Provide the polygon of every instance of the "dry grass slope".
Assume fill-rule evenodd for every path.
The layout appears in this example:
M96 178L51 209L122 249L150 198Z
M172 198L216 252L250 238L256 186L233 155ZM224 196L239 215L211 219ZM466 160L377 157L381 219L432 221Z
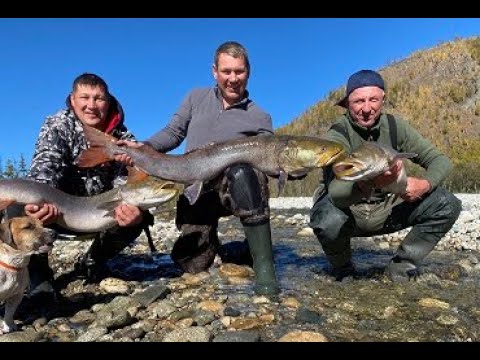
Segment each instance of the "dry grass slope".
M423 135L451 158L456 167L445 183L452 191L465 192L480 192L480 143L479 139L480 129L480 37L465 39L459 39L439 45L433 48L415 52L408 57L387 66L379 70L385 80L387 88L386 110L394 114L398 114L408 121ZM324 133L336 117L342 113L342 109L334 104L339 100L344 92L342 88L333 91L323 100L314 105L289 124L277 130L277 134L312 135L320 135ZM318 180L318 174L311 174L303 181L289 182L285 195L294 196L312 196ZM412 171L416 172L421 171L413 166Z

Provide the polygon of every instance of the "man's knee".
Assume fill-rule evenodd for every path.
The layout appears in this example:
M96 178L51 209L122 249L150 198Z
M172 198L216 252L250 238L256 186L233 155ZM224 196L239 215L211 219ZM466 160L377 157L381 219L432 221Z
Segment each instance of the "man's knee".
M219 242L216 227L207 225L198 225L184 224L181 229L182 233L172 248L171 255L172 260L184 271L190 273L196 273L207 270L212 264L219 247Z
M235 207L245 210L254 210L259 208L262 203L262 197L260 185L256 174L251 166L243 164L239 164L229 168L226 174L229 181L229 191L235 203Z
M244 224L255 224L262 223L269 219L268 196L266 189L267 185L263 183L256 172L251 166L244 164L239 164L229 168L226 173L228 181L228 190L230 197L230 207L233 214L239 217Z
M440 187L433 192L424 200L426 209L424 213L425 216L430 217L439 218L439 217L450 220L452 224L456 221L459 216L462 209L462 201L453 194L444 188Z
M310 226L319 240L323 243L326 242L334 242L339 237L341 229L342 229L349 219L349 216L342 210L334 206L330 199L328 194L317 201L312 208L310 215Z

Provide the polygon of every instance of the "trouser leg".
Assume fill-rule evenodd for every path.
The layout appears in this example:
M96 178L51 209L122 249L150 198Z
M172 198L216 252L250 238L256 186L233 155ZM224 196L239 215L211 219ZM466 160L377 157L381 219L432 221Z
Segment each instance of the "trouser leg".
M97 281L105 276L106 265L107 261L117 255L124 249L132 244L140 235L144 227L153 224L153 216L146 210L143 215L144 216L142 221L139 225L124 227L116 226L110 229L104 231L97 234L89 249L82 258L77 266L77 270L83 273L92 281Z
M327 259L335 270L351 268L351 264L352 254L350 242L351 237L354 230L354 220L348 210L344 211L336 207L333 203L329 194L325 193L316 201L310 212L310 225L318 239L325 253Z
M183 271L191 273L196 273L207 270L212 264L219 247L219 242L217 233L218 223L218 219L222 214L220 201L218 197L218 193L214 191L210 191L201 195L195 204L191 205L185 196L181 195L177 203L177 209L176 224L181 233L174 245L171 254L172 259Z

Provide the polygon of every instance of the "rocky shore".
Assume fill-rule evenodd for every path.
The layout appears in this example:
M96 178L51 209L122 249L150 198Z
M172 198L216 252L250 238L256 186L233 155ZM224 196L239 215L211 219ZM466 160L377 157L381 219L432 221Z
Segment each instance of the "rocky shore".
M271 199L273 236L275 261L282 292L278 297L270 298L255 295L253 291L253 270L247 266L222 263L219 258L208 272L193 275L182 273L171 261L169 254L178 233L173 222L173 212L166 211L158 214L152 230L157 253L151 254L145 237L141 236L131 248L127 249L109 263L112 275L97 284L89 284L83 279L68 278L74 263L89 246L90 241L58 241L49 257L56 274L56 282L61 295L56 303L38 304L25 297L16 316L20 330L0 337L0 341L85 342L98 341L140 342L203 341L223 342L330 341L480 341L480 309L478 302L480 273L479 238L480 228L479 195L458 194L464 205L458 222L425 261L423 276L415 282L392 283L383 275L383 268L407 231L371 238L357 238L352 241L358 275L337 283L328 275L328 267L319 244L308 225L311 198L285 198ZM229 217L221 220L219 229L221 242L243 241L243 230L237 218Z

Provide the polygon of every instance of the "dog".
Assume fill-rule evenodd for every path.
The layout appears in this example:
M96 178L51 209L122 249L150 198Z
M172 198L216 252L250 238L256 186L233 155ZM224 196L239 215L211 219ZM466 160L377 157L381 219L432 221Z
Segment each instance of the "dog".
M24 295L25 291L29 285L29 279L28 266L31 255L48 252L52 248L53 240L51 233L48 229L44 228L40 220L26 216L14 217L0 224L0 302L5 302L5 312L3 320L3 325L0 321L0 334L4 334L16 330L16 326L14 322L14 314Z

